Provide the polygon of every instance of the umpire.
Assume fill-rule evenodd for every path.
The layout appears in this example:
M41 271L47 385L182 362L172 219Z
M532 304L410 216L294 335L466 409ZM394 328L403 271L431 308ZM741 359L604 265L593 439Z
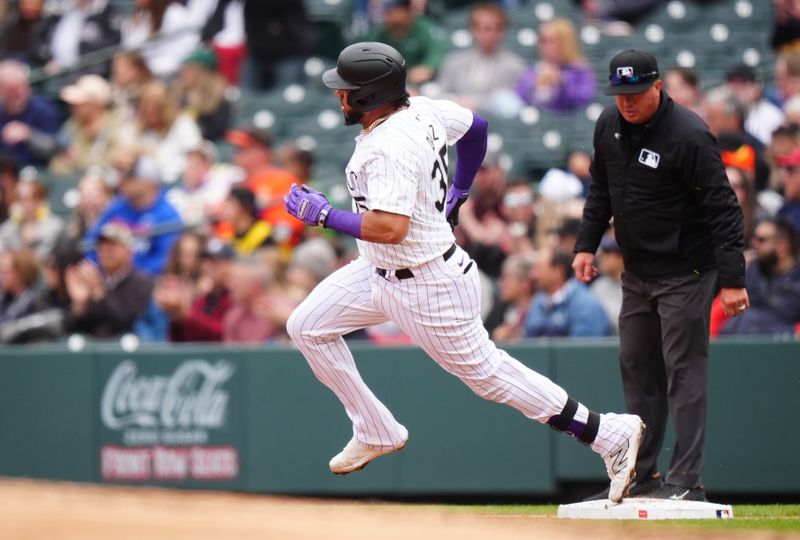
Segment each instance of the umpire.
M726 177L715 140L705 123L694 113L676 103L662 90L657 61L647 52L629 50L616 55L610 63L609 85L604 94L615 96L616 105L606 108L597 122L594 134L594 157L590 168L592 179L575 248L574 268L577 279L589 283L597 274L593 257L611 217L624 260L623 299L619 320L621 373L628 410L642 417L648 427L638 454L637 480L630 494L689 500L706 500L701 477L704 455L710 305L719 290L726 315L737 316L750 306L744 285L743 214ZM657 460L664 437L668 415L672 417L677 439L664 483L658 471Z

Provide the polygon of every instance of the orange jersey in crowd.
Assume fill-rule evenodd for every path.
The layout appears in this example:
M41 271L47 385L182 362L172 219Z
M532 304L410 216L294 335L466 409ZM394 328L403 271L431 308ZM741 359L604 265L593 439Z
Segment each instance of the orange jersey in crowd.
M288 242L294 246L300 239L304 226L301 221L291 216L284 208L284 198L291 188L292 183L301 183L294 175L282 168L270 167L247 178L242 185L254 192L258 205L262 209L260 217L272 225L274 234L282 229L290 232ZM283 244L284 240L275 238L276 243Z

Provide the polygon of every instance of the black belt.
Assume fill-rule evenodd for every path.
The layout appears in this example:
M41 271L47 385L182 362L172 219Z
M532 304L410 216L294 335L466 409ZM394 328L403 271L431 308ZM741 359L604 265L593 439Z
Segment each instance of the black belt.
M403 280L413 278L414 276L413 272L407 268L395 270L393 273L398 280ZM456 245L452 244L442 255L443 260L446 261L450 259L456 250ZM381 268L376 268L376 273L384 278L392 271Z

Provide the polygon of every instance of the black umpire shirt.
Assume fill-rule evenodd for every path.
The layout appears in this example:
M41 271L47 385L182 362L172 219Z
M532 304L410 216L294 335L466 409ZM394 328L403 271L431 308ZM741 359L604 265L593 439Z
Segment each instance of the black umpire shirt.
M661 278L718 268L720 287L744 287L743 214L726 176L715 140L705 124L697 115L676 103L662 90L660 106L651 120L643 125L633 125L624 120L615 106L607 107L597 121L594 134L594 155L590 169L592 179L574 252L595 252L612 216L614 220L616 237L621 249L626 270L641 279Z

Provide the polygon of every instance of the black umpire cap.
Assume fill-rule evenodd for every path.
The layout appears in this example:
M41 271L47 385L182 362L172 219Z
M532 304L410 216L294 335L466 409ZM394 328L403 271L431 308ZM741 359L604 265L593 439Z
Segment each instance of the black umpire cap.
M609 84L604 91L604 95L612 95L633 94L645 91L659 78L659 73L656 59L651 55L645 52L636 50L626 50L616 55L611 61L609 67L610 71Z

